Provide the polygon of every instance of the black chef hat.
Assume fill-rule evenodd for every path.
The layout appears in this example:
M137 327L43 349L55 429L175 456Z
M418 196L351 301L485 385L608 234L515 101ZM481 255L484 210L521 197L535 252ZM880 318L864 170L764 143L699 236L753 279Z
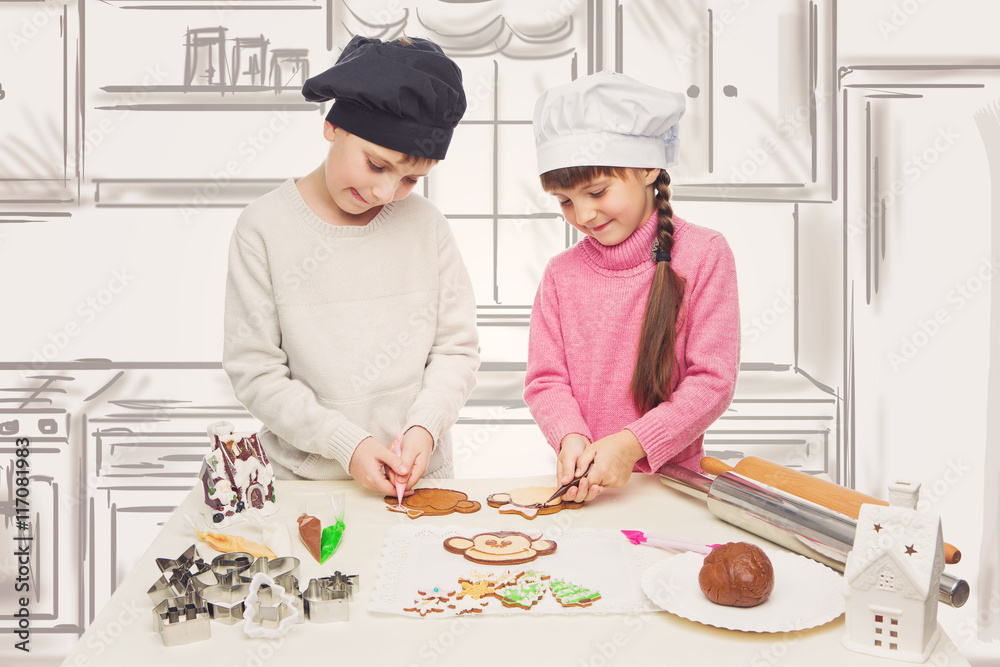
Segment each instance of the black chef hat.
M317 102L335 100L326 118L331 123L375 144L414 156L439 160L445 157L454 129L467 109L460 68L434 42L419 38L409 38L401 41L383 42L378 39L354 36L333 67L305 82L302 92L307 101Z

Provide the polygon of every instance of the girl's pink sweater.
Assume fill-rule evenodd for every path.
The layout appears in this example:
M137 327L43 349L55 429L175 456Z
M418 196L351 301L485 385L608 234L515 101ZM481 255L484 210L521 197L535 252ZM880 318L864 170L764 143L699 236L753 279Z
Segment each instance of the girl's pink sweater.
M655 268L650 254L656 231L656 212L626 240L617 246L604 246L589 237L549 260L534 302L530 326L525 401L550 445L558 452L563 437L574 432L594 441L627 428L635 435L647 455L634 466L636 471L652 473L669 461L699 471L704 431L727 410L733 396L739 367L740 323L734 256L721 233L676 219L672 266L687 281L678 322L676 349L678 371L671 399L642 415L636 410L629 391L641 325Z

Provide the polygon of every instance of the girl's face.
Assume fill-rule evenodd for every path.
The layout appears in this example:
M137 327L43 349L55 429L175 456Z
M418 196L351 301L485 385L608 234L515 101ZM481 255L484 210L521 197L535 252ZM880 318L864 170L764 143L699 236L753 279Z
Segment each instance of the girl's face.
M653 211L654 203L654 191L653 186L659 174L659 169L635 169L629 171L624 179L612 175L602 176L563 191L550 191L556 198L568 223L579 231L606 246L616 245L624 241L649 218Z
M413 189L419 178L427 175L436 162L432 160L407 161L408 155L377 145L326 122L324 126L324 137L331 142L327 158L325 178L327 189L343 222L350 224L367 224L378 212L382 205L406 197Z

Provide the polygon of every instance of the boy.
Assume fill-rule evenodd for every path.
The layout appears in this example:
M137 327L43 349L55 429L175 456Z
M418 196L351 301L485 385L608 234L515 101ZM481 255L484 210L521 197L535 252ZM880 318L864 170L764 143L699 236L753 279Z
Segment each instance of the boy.
M435 207L411 190L446 153L453 131L467 107L459 68L432 42L414 37L388 42L355 36L332 68L304 83L303 94L310 101L335 100L324 122L324 137L331 143L324 164L298 181L291 179L247 207L240 216L231 241L226 296L223 364L238 398L263 425L259 436L280 479L354 479L367 488L395 496L394 481L405 481L408 491L422 477L453 477L449 431L474 386L479 363L474 291L447 222ZM400 456L386 447L401 433Z

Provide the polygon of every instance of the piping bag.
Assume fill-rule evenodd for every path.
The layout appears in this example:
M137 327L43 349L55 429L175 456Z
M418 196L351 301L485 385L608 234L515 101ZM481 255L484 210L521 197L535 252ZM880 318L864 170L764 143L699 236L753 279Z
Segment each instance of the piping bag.
M309 514L305 502L300 507L301 513L297 520L300 539L317 562L323 565L336 550L339 545L346 526L345 521L345 513L346 505L344 492L334 492L329 494L329 500L333 507L333 513L334 523L325 526L319 517ZM324 517L329 517L329 513L324 506L324 511L320 512Z
M666 464L660 471L661 480L665 485L700 499L706 499L709 511L722 520L837 570L843 573L848 553L853 547L857 523L856 519L732 472L723 472L714 479L674 464ZM954 607L961 607L967 602L971 588L966 581L944 572L939 581L939 601Z
M397 507L402 507L402 500L406 487L406 483L398 481L398 476L395 482L395 486L397 497ZM391 450L396 456L401 457L402 453L401 442L401 435L397 433L393 442L390 447Z

